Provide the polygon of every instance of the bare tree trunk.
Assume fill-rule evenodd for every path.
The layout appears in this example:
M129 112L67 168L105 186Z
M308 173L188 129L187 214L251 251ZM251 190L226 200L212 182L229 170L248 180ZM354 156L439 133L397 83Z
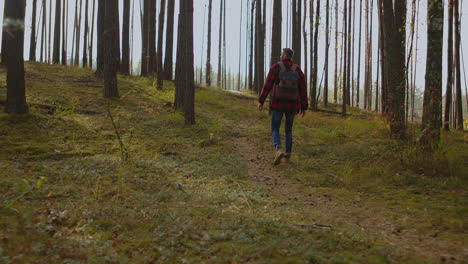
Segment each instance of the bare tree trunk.
M455 68L455 87L456 95L455 99L456 117L455 122L456 120L456 126L455 126L457 130L463 130L463 114L462 101L461 78L461 73L460 54L461 44L460 29L461 29L460 25L459 0L453 0L454 7L455 31L455 48L454 52Z
M30 47L29 60L32 61L36 61L36 14L37 4L37 0L33 0L32 15L31 32L30 43Z
M52 22L52 0L50 0L49 5L49 20L48 37L48 42L47 40L48 47L47 58L47 62L50 64L52 60Z
M312 87L311 98L311 103L310 103L312 111L316 111L318 109L317 106L318 102L317 101L317 82L318 84L317 76L318 68L317 64L318 60L318 38L320 19L320 1L318 0L316 2L315 23L314 25L315 29L314 35L313 54L313 62L310 62L313 64L312 69L313 70L311 83Z
M61 59L62 65L66 66L67 64L67 47L68 35L67 37L68 29L68 0L64 0L63 4L62 13L62 44Z
M173 56L174 28L174 24L175 0L168 0L167 14L166 37L165 57L164 64L164 76L163 76L165 80L173 80ZM213 0L210 0L210 4L211 2Z
M238 69L238 73L237 90L240 91L241 89L241 73L242 51L242 29L243 5L243 0L241 0L241 13L240 17L239 34L239 58Z
M56 0L55 13L54 35L53 56L53 63L55 64L59 64L60 62L60 50L61 30L61 1L63 0Z
M453 17L454 13L453 6L453 0L448 0L448 41L447 48L448 52L447 59L447 75L446 98L445 108L444 125L444 129L448 131L450 128L449 122L450 120L450 112L452 101L453 77L453 24L454 20Z
M194 66L193 43L193 0L188 0L184 1L181 1L180 6L178 31L177 52L176 75L176 88L175 105L176 109L183 110L186 124L195 124L195 119L194 100L195 96L194 87Z
M46 0L42 0L42 7L43 11L42 16L42 29L41 36L42 34L41 41L41 49L40 60L41 62L45 62L46 58L45 50L46 48L45 44L46 42L46 15L47 11ZM7 53L2 51L2 54ZM3 44L2 47L4 46Z
M130 4L130 0L124 0L123 3L123 13L122 36L122 59L120 67L120 72L125 75L129 75L130 73L130 8L131 8Z
M304 7L302 29L303 33L304 51L304 63L303 72L306 79L307 79L308 73L308 48L306 27L307 9L307 0L304 0Z
M343 77L342 90L342 115L346 117L347 108L346 110L347 98L347 71L348 73L347 68L349 66L347 63L347 55L348 35L347 37L348 29L347 31L348 25L347 21L348 11L348 0L345 0L344 7L344 14L343 21L344 19L343 36L344 41L343 45L344 55L343 74L344 78Z
M329 38L330 34L329 35L330 29L329 31L330 26L329 19L329 0L327 0L326 3L326 34L325 39L326 37L325 58L325 73L324 92L324 106L327 107L328 105L328 81L329 69L328 65L329 61L329 48L330 42Z
M222 34L223 12L223 8L224 0L220 0L220 14L219 33L218 52L218 63L217 82L217 86L218 88L221 87L222 83Z
M19 21L24 24L26 1L24 0L6 0L4 8L4 23L3 27L4 31L3 35L5 48L8 52L3 55L4 60L7 70L7 96L5 108L5 113L16 114L23 114L28 112L28 106L26 102L25 88L24 65L23 53L24 49L24 28L8 21Z
M164 80L163 73L164 73L163 68L163 44L164 28L165 14L166 6L166 2L165 0L161 0L158 28L157 54L156 60L157 60L156 66L157 78L157 88L158 90L162 90L163 86L163 78Z
M89 33L89 0L86 0L85 5L85 18L84 33L83 52L83 56L82 61L83 67L88 67L88 56L87 52L89 47L88 45Z
M442 57L443 35L443 19L444 15L443 2L442 0L429 0L428 7L428 32L427 36L428 40L426 68L425 85L422 126L423 134L419 140L424 143L437 145L440 139L440 130L442 118Z
M406 0L395 0L394 4L392 0L383 0L383 13L384 37L385 45L384 43L385 59L386 64L385 66L386 74L385 72L386 89L388 89L387 100L387 118L390 124L390 138L395 139L402 139L406 138L405 110L404 106L405 88L405 63L404 59L405 49L404 30L402 28L406 19L405 13L406 9Z
M280 60L281 52L281 41L282 35L281 37L282 31L281 27L282 23L282 11L281 0L274 0L273 5L273 10L272 33L272 38L271 42L272 50L271 48L270 66L279 61Z
M91 35L91 37L89 47L89 64L90 68L93 68L93 56L94 38L95 19L95 13L96 1L98 0L91 0L93 1L92 16Z
M104 36L102 36L104 43L104 97L108 98L111 97L118 97L119 95L117 80L117 73L119 66L119 21L118 2L105 0L104 31L103 29Z
M99 76L103 74L104 62L104 27L105 19L104 21L106 9L105 8L105 1L107 0L97 0L98 2L97 26L97 65L96 74Z
M80 44L81 38L80 40L81 34L81 26L82 8L82 0L80 0L79 3L79 13L77 21L76 36L75 42L76 41L75 47L76 45L75 54L75 59L74 64L75 66L79 66L80 54ZM77 0L76 0L77 2L79 1Z
M335 4L335 54L334 73L334 102L335 104L337 103L338 81L338 36L338 1L336 1Z
M211 86L211 41L212 21L212 0L209 0L209 6L208 25L208 33L207 48L207 52L206 71L206 76L205 74L206 80L206 84L207 86Z
M359 109L360 101L360 86L361 66L361 55L362 47L361 49L362 37L362 0L360 0L360 4L359 27L359 35L358 54L358 68L357 79L356 98L356 107L358 107Z
M261 0L257 0L256 13L256 35L255 68L255 76L254 80L255 84L254 90L258 93L260 92L263 85L264 75L264 59L263 44L263 40L264 36L263 36L262 13L261 15L262 9L262 4Z
M253 89L253 63L254 45L254 41L255 43L253 31L254 33L254 12L255 4L257 0L252 0L251 14L250 17L250 45L249 52L250 50L249 59L249 64L248 83L248 89L252 91Z

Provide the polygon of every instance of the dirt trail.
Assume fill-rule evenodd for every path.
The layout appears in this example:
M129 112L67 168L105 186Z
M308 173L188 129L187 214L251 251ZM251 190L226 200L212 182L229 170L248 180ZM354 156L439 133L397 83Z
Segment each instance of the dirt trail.
M309 188L299 182L295 182L287 177L278 173L277 167L272 165L274 152L262 152L253 140L249 140L248 135L252 120L247 120L233 128L240 136L233 139L233 143L242 161L247 164L249 178L267 187L273 195L296 202L302 207L310 225L314 227L326 225L338 230L345 230L359 233L370 239L376 239L385 243L397 255L416 255L427 259L431 262L450 263L457 263L462 260L467 260L468 250L461 242L455 242L438 237L437 233L431 234L422 234L415 230L399 230L392 221L392 216L373 205L357 199L350 205L345 205L331 195L321 194L315 194L313 188ZM294 166L294 161L289 164L282 164L278 166Z

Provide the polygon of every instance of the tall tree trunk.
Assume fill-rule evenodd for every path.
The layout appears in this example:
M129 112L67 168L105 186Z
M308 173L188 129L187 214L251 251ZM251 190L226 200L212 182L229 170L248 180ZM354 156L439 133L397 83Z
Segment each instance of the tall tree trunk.
M52 58L52 15L52 0L50 0L49 3L49 14L48 37L47 46L48 44L47 55L47 61L50 65Z
M237 90L238 91L242 90L241 89L241 73L242 53L242 29L243 22L242 24L243 12L243 0L241 0L241 13L240 17L239 34L239 56L238 71Z
M303 69L305 78L307 79L308 73L308 47L306 26L307 10L307 0L304 0L304 5L303 20L302 27L304 50L304 64Z
M75 66L79 66L80 54L80 46L81 38L80 40L81 34L81 26L82 8L82 0L79 0L79 13L77 21L76 34L75 42L76 40L75 49L75 59L74 64ZM78 0L76 0L77 1L78 3Z
M23 114L28 112L28 107L26 101L25 88L24 65L23 53L24 47L24 27L18 25L13 23L7 24L11 21L19 21L24 24L26 1L24 0L6 0L4 8L4 20L3 24L4 34L3 34L5 49L9 51L4 55L5 63L7 70L7 98L5 108L5 113L18 114Z
M167 14L166 37L165 57L164 66L164 80L173 80L173 47L174 31L174 20L175 0L168 0ZM213 0L210 0L210 4L211 2ZM208 33L211 34L211 32ZM210 27L211 29L211 24Z
M122 59L120 67L120 72L125 75L129 75L130 73L130 8L131 8L130 4L130 0L124 0L123 5L123 15L122 38Z
M385 89L387 89L387 118L390 124L390 138L395 139L402 139L406 138L405 110L404 106L405 92L405 62L404 58L405 50L404 29L402 28L406 19L405 13L406 9L406 0L395 0L394 4L392 0L383 0L383 21L384 35L385 69Z
M338 80L338 33L338 1L336 1L335 4L335 51L334 58L335 56L334 69L334 94L333 96L335 105L337 102Z
M454 26L455 34L455 48L454 52L455 68L455 89L456 93L455 101L456 117L455 121L456 129L463 130L463 114L462 101L461 78L461 71L460 56L461 42L460 31L461 29L459 16L460 18L459 6L460 0L453 0L454 7L454 11L455 27Z
M360 0L360 4L359 27L359 35L358 54L358 68L357 77L356 96L356 107L360 108L359 107L360 103L360 87L361 65L361 55L362 47L361 49L362 39L362 4L363 0Z
M161 0L160 5L160 10L158 28L157 54L157 58L156 56L157 62L156 66L157 76L157 88L158 90L162 90L163 86L163 63L162 65L163 59L163 46L164 26L166 6L166 2L165 0Z
M344 19L343 36L343 41L344 39L343 48L344 56L343 73L342 94L342 115L346 117L347 108L346 110L347 98L347 71L348 73L347 68L349 66L347 63L347 55L348 35L347 37L348 32L347 27L348 29L347 15L348 17L348 0L345 0L344 7L344 14L343 21Z
M453 14L453 0L448 0L448 35L447 54L448 52L447 59L447 72L446 101L445 106L444 127L445 131L450 129L449 120L450 122L450 112L452 101L453 77L453 21L454 23Z
M260 92L263 85L264 75L264 58L263 45L263 41L264 35L263 37L262 12L262 0L257 0L256 13L256 44L255 59L256 57L255 64L255 90L258 94Z
M56 0L55 13L54 35L53 54L53 63L55 64L59 64L60 62L60 54L61 54L60 50L61 30L61 1L63 0Z
M326 37L325 56L325 71L324 92L324 97L323 95L324 106L327 107L328 105L328 86L329 66L328 67L329 59L329 44L330 46L329 40L330 36L329 31L330 33L329 12L329 0L327 0L326 3L326 34L325 39Z
M186 124L195 124L195 119L194 100L195 96L194 85L194 65L193 42L193 0L186 0L180 2L177 48L176 79L176 88L175 105L176 109L183 110Z
M206 76L205 74L206 79L205 81L207 86L211 86L211 41L212 21L212 0L209 0L209 8L208 23L207 52L206 71Z
M217 82L217 87L220 88L222 84L222 32L223 26L222 28L223 16L223 8L224 0L220 0L220 14L219 33L218 52L218 63Z
M149 60L150 57L149 52L150 33L149 26L150 20L149 11L151 3L149 2L152 0L143 0L143 17L141 25L142 29L142 46L141 67L141 76L148 76Z
M68 29L68 0L64 0L62 8L62 44L61 59L62 65L66 66L67 64L67 45L68 35L67 37Z
M249 65L248 70L249 68L248 79L248 88L251 92L253 89L253 64L254 44L254 17L254 12L255 4L257 0L252 0L252 3L250 15L250 39L249 58Z
M33 0L32 13L31 32L30 43L30 47L29 60L32 61L36 61L36 16L37 4L37 0Z
M96 74L100 76L101 75L103 74L104 60L104 21L106 8L105 10L105 4L106 0L97 0L98 2L97 26L97 67Z
M364 80L364 109L369 109L369 93L371 82L370 77L372 60L370 59L372 50L372 48L370 44L370 40L369 40L372 33L370 30L370 24L372 23L371 19L370 8L370 3L369 5L370 0L366 0L366 16L365 14L366 23L365 38L366 36L365 53L365 68L364 75L365 73Z
M320 16L320 0L316 0L315 22L314 26L315 28L314 37L313 52L314 56L313 57L313 62L310 62L313 64L312 69L313 70L311 83L312 87L311 100L311 110L315 112L318 108L317 107L318 102L317 99L317 87L318 81L317 76L318 68L317 64L318 60L318 36L319 32Z
M422 126L423 133L420 139L423 143L433 144L437 145L440 139L440 130L442 118L442 58L443 36L443 19L444 15L443 2L442 0L429 0L428 7L428 31L427 35L428 41L426 67L425 85Z
M351 106L354 106L354 97L356 84L355 79L355 32L356 22L355 18L356 12L356 7L355 0L353 0L352 11L352 34L351 39L352 37L351 46L351 79L350 77L351 83L351 88L350 90L351 96L347 98L350 102Z
M104 36L102 36L104 43L104 97L108 98L111 97L118 97L119 95L118 87L117 82L117 73L119 66L119 22L118 1L113 1L105 0L104 31L103 29Z
M89 0L86 0L85 5L85 18L84 33L83 52L83 56L82 61L83 67L88 67L88 51L89 45L88 41L89 37Z
M149 47L149 65L148 69L149 75L153 76L156 72L157 55L156 48L156 28L157 4L156 0L152 0L149 2L151 2L149 14Z
M282 35L281 37L282 31L281 27L282 25L282 11L281 0L274 0L273 5L273 11L272 32L271 47L270 66L279 61L280 60L281 52L281 43Z
M98 0L92 0L93 2L92 14L91 35L89 47L89 64L90 68L93 68L93 55L94 41L94 37L95 19L95 13L96 1Z
M47 19L46 15L47 13L47 9L46 0L42 0L42 7L43 11L42 18L42 29L41 36L42 34L41 41L41 50L40 61L42 62L46 62L46 56L47 58L46 51L46 31ZM2 54L6 53L2 51Z

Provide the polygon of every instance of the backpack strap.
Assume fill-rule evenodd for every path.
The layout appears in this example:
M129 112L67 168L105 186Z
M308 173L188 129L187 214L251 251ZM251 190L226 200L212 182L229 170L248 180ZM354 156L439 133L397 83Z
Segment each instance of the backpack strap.
M280 70L281 72L285 72L286 70L286 68L283 62L279 62L278 65L280 66Z
M297 64L293 64L291 68L291 72L296 72L296 70L299 66Z

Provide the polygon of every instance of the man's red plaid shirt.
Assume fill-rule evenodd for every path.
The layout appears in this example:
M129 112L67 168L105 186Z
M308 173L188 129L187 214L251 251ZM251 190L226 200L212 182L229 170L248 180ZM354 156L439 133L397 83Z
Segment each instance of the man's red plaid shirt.
M299 113L300 110L307 110L308 106L307 92L306 83L305 77L302 71L298 66L296 70L299 74L299 78L298 87L300 91L298 100L280 100L276 98L275 89L273 89L275 85L279 84L279 73L281 68L277 62L271 68L269 72L260 96L259 99L259 103L263 105L270 92L273 90L271 101L272 100L270 108L273 110L288 112L294 112ZM292 60L284 60L282 62L289 71L293 64Z

